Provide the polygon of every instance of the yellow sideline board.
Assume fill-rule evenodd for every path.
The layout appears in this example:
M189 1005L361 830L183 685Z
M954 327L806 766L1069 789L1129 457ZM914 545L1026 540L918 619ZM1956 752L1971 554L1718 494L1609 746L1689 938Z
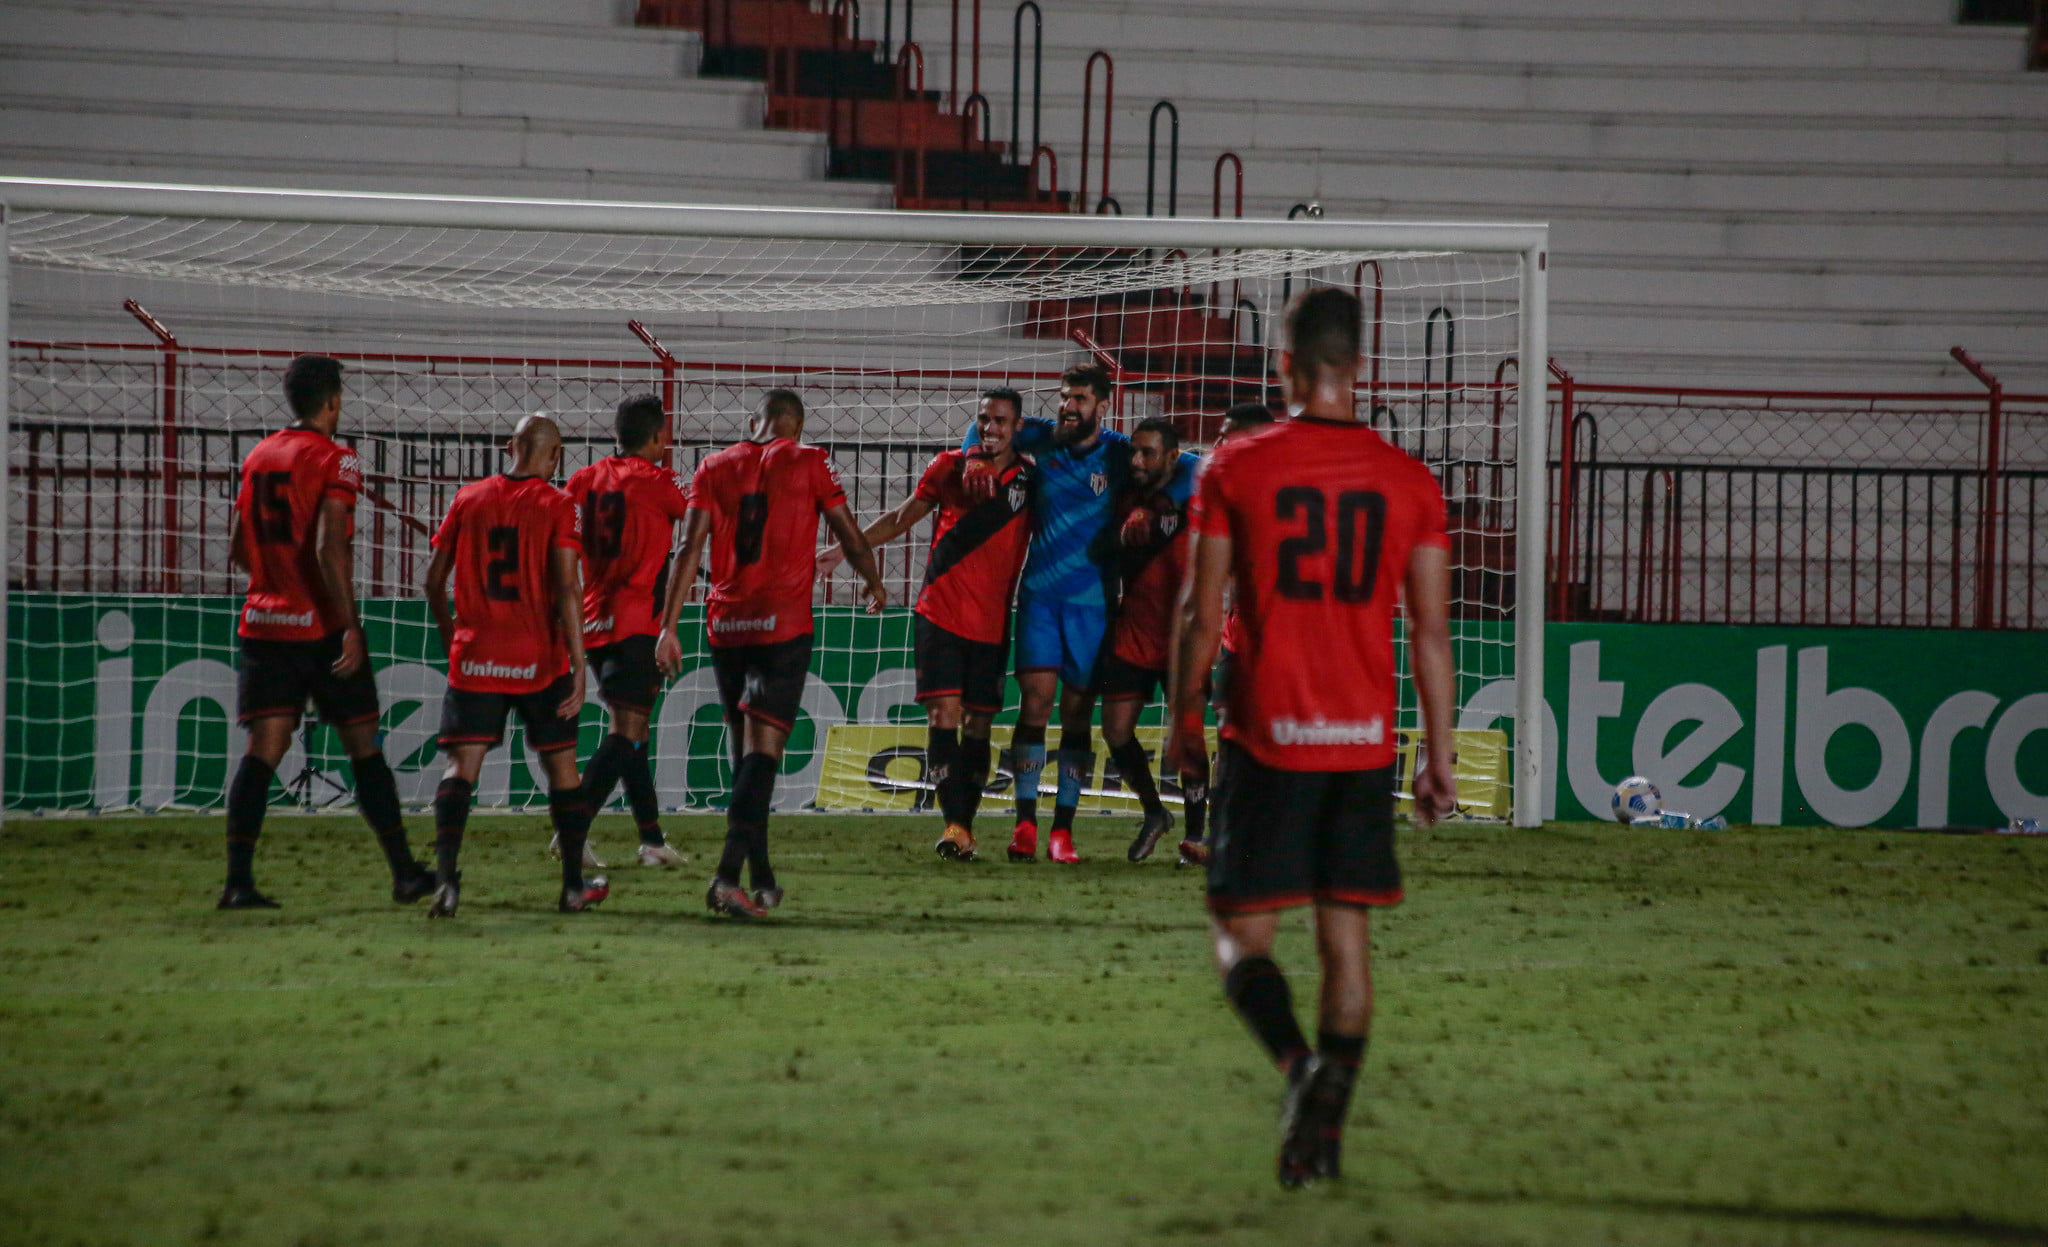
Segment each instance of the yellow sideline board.
M923 781L927 729L919 725L841 725L829 727L815 804L822 810L913 812L933 806L930 790ZM1512 810L1510 756L1505 733L1495 730L1457 731L1458 818L1506 820ZM1094 785L1081 801L1084 812L1139 813L1140 803L1103 769L1108 757L1101 748L1098 734ZM1410 793L1421 731L1397 731L1397 792ZM1138 727L1136 737L1155 760L1164 746L1164 727ZM1002 805L1011 800L1011 776L1002 772L992 777L986 793ZM1009 746L1011 727L997 724L991 735L998 755ZM1171 804L1181 798L1172 776L1160 777L1161 795ZM1054 793L1057 777L1055 764L1048 766L1041 780L1042 794ZM1397 812L1408 812L1413 802L1405 797L1397 800Z

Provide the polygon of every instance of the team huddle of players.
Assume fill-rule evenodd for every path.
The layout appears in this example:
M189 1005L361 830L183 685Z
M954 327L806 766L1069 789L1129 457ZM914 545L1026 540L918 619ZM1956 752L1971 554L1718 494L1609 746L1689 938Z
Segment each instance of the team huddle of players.
M226 909L276 907L255 885L252 862L272 781L308 698L341 736L359 804L389 863L394 901L430 899L429 917L453 917L460 903L462 839L481 767L516 712L547 781L563 913L585 912L610 894L587 840L591 819L623 782L646 866L683 862L663 838L647 749L649 717L664 680L683 664L676 624L707 554L706 627L733 773L724 846L705 898L714 913L758 918L782 903L766 835L773 789L812 661L814 581L842 560L862 578L870 612L888 600L872 551L935 515L924 583L915 602L916 695L930 722L925 776L944 820L941 857L975 859L974 818L992 769L991 724L1013 669L1022 695L1009 753L1018 815L1006 855L1035 860L1047 730L1056 704L1061 728L1048 858L1074 863L1073 815L1094 784L1092 726L1098 697L1108 752L1145 815L1126 856L1141 862L1174 825L1134 730L1140 712L1163 686L1172 727L1162 764L1178 772L1186 820L1180 863L1205 863L1218 964L1228 996L1286 1076L1279 1180L1290 1187L1337 1175L1339 1137L1370 1020L1368 913L1402 898L1393 842L1394 609L1406 600L1412 665L1427 738L1447 740L1451 689L1444 500L1432 475L1355 419L1359 305L1347 292L1321 288L1290 305L1281 373L1291 418L1276 421L1257 404L1232 409L1207 466L1181 447L1172 421L1147 419L1129 435L1103 427L1114 398L1109 373L1090 365L1063 374L1056 418L1026 419L1015 390L987 390L961 448L936 455L908 499L861 529L826 451L803 444L804 403L788 389L768 392L747 439L702 460L687 488L670 470L667 415L653 396L630 397L617 409L617 453L553 486L564 445L546 415L523 418L508 441L509 471L462 487L436 531L424 589L449 662L439 741L448 762L434 799L435 863L414 860L376 728L380 710L352 589L351 541L361 469L336 440L343 390L340 363L317 355L295 359L284 380L296 424L258 444L243 464L232 549L250 579L241 619L239 714L249 745L228 789ZM1280 910L1313 903L1324 975L1317 1044L1307 1043L1271 951ZM1453 804L1449 750L1431 750L1415 773L1415 817L1429 822ZM585 767L576 765L577 725L593 673L609 730ZM1212 819L1206 709L1213 695L1220 720ZM820 518L838 542L821 560Z

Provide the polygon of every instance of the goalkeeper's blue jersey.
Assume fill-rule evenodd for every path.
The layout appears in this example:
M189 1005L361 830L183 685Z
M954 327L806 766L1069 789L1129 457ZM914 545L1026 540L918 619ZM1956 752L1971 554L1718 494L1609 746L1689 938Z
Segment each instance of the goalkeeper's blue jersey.
M1131 481L1133 452L1129 437L1119 432L1104 429L1094 447L1079 453L1060 447L1054 439L1054 421L1027 417L1019 429L1015 449L1034 456L1039 469L1033 503L1033 535L1020 586L1019 600L1051 601L1108 608L1117 572L1114 556L1104 565L1091 559L1088 548L1104 526L1114 521L1116 500ZM1184 507L1191 495L1198 457L1185 451L1165 492ZM978 428L970 426L962 445L971 447L980 443Z

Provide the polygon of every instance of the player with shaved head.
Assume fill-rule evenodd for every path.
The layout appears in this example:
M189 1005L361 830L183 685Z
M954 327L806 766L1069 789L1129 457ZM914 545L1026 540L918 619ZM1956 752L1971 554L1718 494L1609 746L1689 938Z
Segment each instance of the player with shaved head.
M1169 761L1189 770L1204 755L1204 690L1223 630L1226 588L1232 591L1245 642L1234 657L1214 801L1208 896L1218 965L1230 1001L1285 1075L1278 1179L1288 1189L1338 1176L1343 1123L1365 1053L1372 1009L1369 944L1370 911L1403 899L1393 832L1396 684L1392 628L1396 603L1405 602L1414 678L1429 747L1415 777L1414 818L1424 827L1452 809L1455 794L1450 747L1453 671L1448 626L1448 551L1444 499L1430 470L1381 439L1356 413L1361 330L1358 299L1343 289L1323 288L1301 294L1288 308L1282 374L1293 418L1233 437L1215 451L1197 486L1192 573L1178 630ZM1295 1016L1288 981L1272 957L1281 910L1313 904L1322 977L1317 1043L1311 1048Z
M549 811L560 846L562 884L557 909L580 913L608 897L604 878L583 879L583 847L594 810L583 795L576 764L577 721L585 696L579 513L566 494L550 483L563 455L559 429L545 414L522 418L507 445L511 470L461 488L433 539L434 554L425 576L425 593L449 660L449 676L439 740L448 763L435 797L438 884L429 917L453 917L459 901L459 853L477 779L487 753L502 742L507 715L516 711L525 726L527 743L540 758L549 784ZM454 611L450 610L448 584L455 581Z

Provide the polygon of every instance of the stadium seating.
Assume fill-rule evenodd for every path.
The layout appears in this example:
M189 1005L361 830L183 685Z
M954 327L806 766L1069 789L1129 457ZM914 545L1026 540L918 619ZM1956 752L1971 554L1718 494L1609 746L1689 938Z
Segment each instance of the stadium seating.
M1653 0L1289 0L1256 8L1215 0L1066 4L1046 3L1044 132L1072 188L1080 143L1081 64L1096 47L1114 53L1117 73L1111 188L1128 212L1143 205L1146 115L1156 99L1173 99L1181 114L1180 213L1208 214L1212 163L1226 149L1244 157L1248 213L1273 216L1312 200L1332 215L1550 220L1555 224L1554 345L1566 367L1604 380L1893 388L1961 381L1945 350L1958 341L1995 364L2011 388L2048 388L2048 77L2026 73L2017 31L1957 25L1947 0L1730 0L1706 19ZM417 190L864 206L891 202L885 183L830 177L822 134L764 128L760 85L698 76L699 39L688 31L634 28L624 0L287 0L169 0L136 10L19 0L0 14L0 168L8 172ZM1009 132L1010 9L985 12L982 81L1001 136ZM932 84L945 85L946 11L928 4L918 17Z

